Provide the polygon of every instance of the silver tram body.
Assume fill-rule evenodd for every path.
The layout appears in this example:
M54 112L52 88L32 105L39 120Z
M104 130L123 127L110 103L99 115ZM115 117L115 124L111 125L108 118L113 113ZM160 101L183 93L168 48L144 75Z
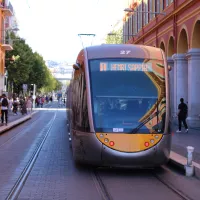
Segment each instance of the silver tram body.
M169 112L169 83L168 70L165 57L163 52L161 49L139 45L102 45L98 46L87 47L80 52L77 59L77 64L74 65L74 71L70 86L69 87L67 93L67 112L69 129L72 145L73 157L76 163L85 163L100 166L119 166L142 167L153 167L161 165L167 162L169 158L171 145L171 136L169 120L170 115ZM130 59L139 58L148 60L151 59L156 60L154 59L162 60L164 67L164 78L165 89L164 93L166 101L165 110L164 127L158 142L150 147L139 151L123 151L119 149L117 150L101 141L97 136L97 131L94 124L94 115L92 103L91 74L89 70L89 61L97 59L114 59L116 58ZM106 137L109 133L112 138L112 131L104 132L102 135L100 130L99 132L100 136ZM124 132L118 139L119 143L129 133ZM140 129L137 133L140 141L143 141ZM125 141L131 145L131 136ZM152 131L147 137L151 137L155 135ZM136 144L137 148L140 148L141 144ZM119 132L114 134L118 137Z

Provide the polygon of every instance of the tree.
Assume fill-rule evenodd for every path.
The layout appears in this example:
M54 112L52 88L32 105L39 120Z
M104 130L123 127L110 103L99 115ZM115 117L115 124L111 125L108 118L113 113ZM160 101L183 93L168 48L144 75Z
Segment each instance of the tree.
M8 73L8 82L14 86L14 92L18 94L19 94L23 91L22 85L27 83L29 87L29 91L31 88L31 84L36 84L37 86L37 90L40 91L43 89L48 92L53 90L57 88L59 84L58 84L56 79L53 76L46 65L44 60L43 57L36 52L33 53L32 49L31 48L28 44L26 44L24 40L12 33L10 36L13 41L14 41L13 46L13 50L8 52L6 52L6 59L8 62L7 61L6 66ZM10 62L10 58L14 58L13 57L17 58L14 62Z
M23 83L27 83L29 78L29 74L34 63L33 54L32 49L26 44L24 40L18 37L17 37L13 34L12 33L11 38L14 39L13 48L14 50L7 52L6 53L6 60L7 60L13 56L19 56L19 58L12 63L8 62L7 61L6 66L8 73L8 81L13 84L14 88L14 89L18 94L21 90L22 92L22 85Z
M123 29L121 28L118 30L114 31L113 29L112 34L113 35L107 35L106 42L108 44L122 44L123 42Z

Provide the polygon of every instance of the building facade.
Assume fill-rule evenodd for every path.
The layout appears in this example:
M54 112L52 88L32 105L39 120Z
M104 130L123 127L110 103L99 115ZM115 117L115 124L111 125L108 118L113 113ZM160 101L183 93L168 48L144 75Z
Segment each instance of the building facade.
M195 126L199 125L200 119L199 120L200 112L200 95L199 91L200 79L200 0L129 0L126 8L137 12L125 12L123 29L124 39L124 43L137 44L142 44L151 46L160 47L165 53L169 64L173 68L170 72L170 91L171 107L173 114L177 114L177 107L180 102L180 98L183 97L188 104L188 120L190 125Z
M6 60L5 59L5 55L6 51L14 49L12 47L12 43L10 39L5 36L7 35L6 28L6 22L10 16L11 17L13 14L13 9L11 3L7 0L0 0L0 94L4 93L6 90L6 73L5 64Z

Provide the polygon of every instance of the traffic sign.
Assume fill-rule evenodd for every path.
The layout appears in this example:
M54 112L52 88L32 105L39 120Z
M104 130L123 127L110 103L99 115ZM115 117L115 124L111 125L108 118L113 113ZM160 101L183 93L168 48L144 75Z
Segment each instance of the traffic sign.
M27 91L28 86L26 85L28 84L23 84L23 90L26 91Z

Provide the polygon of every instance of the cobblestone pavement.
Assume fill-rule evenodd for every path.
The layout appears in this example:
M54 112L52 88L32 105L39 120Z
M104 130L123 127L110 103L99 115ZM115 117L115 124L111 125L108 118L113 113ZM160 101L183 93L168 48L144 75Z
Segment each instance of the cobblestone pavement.
M26 165L39 143L44 134L42 130L43 130L44 124L47 124L52 117L53 112L45 112L35 116L27 123L23 124L0 136L0 142L0 180L0 199L3 200L8 195L8 191L11 189Z
M20 200L51 200L55 199L64 200L97 200L102 199L100 190L94 179L94 169L87 167L81 168L77 168L74 164L71 150L69 146L66 119L66 112L63 106L63 109L50 109L42 110L35 114L32 119L22 124L0 136L0 200L4 200L10 190L26 165L35 149L38 145L44 134L44 128L56 113L58 113L51 130L33 167L18 198ZM134 199L141 200L145 199L154 200L178 200L182 198L160 181L148 170L133 170L97 169L100 176L106 189L113 200L119 200L123 199L130 200ZM174 187L177 187L179 191L183 191L187 193L195 200L199 200L200 192L198 189L200 186L200 182L194 178L189 178L173 173L170 171L160 174L170 181ZM199 143L190 135L195 135L194 131L187 134L181 133L173 135L173 142L172 149L183 153L184 148L187 143L194 142ZM51 107L57 107L56 103L47 106ZM176 148L179 144L180 148ZM198 138L198 133L195 134ZM184 139L186 143L183 142L183 137Z
M77 168L74 164L70 147L69 147L67 130L65 112L59 111L54 125L30 174L22 191L19 197L20 200L30 199L33 200L51 200L55 199L62 200L95 200L102 199L95 184L93 170L87 167L83 168ZM118 200L124 199L129 200L135 199L140 200L148 199L153 200L179 200L183 199L158 180L155 176L152 175L152 171L145 170L143 171L139 170L135 171L117 170L103 170L97 169L99 174L100 175L107 190L111 197L111 199ZM194 185L200 188L200 182L186 183L195 189ZM179 187L183 187L184 182L187 178L183 177L181 182L178 176L176 181L180 181ZM192 192L194 196L200 196L200 193L193 190ZM193 198L197 200L199 198Z
M72 159L71 149L69 147L67 130L66 121L66 114L64 110L59 112L53 127L31 172L29 177L19 197L20 200L27 199L39 200L40 199L47 200L56 199L83 200L100 200L101 198L96 189L89 169L80 170L74 166Z

